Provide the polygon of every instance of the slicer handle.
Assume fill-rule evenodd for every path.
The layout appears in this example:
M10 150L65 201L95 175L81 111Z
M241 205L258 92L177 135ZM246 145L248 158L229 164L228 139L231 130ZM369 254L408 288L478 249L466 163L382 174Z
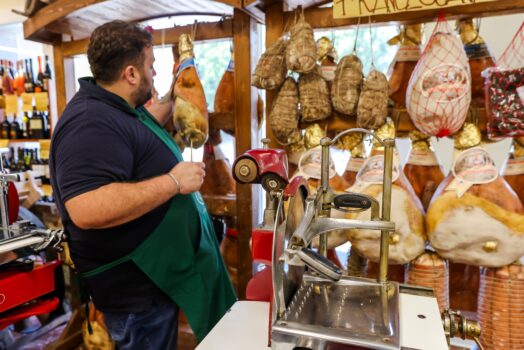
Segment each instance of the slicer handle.
M318 273L334 281L338 281L342 276L342 270L338 266L328 259L320 254L308 248L303 247L296 252L298 256L305 264Z
M359 209L363 210L371 208L372 203L371 199L364 195L359 194L355 193L348 193L346 194L341 194L336 196L333 201L335 208L340 209Z

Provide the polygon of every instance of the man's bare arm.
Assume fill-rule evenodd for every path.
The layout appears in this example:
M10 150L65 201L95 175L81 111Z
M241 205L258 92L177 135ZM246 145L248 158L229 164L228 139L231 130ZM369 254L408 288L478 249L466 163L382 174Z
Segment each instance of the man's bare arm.
M205 174L203 163L195 163L181 162L169 172L175 177L176 182L167 174L150 179L134 183L114 183L103 186L95 190L84 193L69 199L65 204L66 208L71 219L76 226L82 229L102 229L112 227L126 223L138 218L164 203L178 193L177 181L180 186L180 193L185 194L196 191L200 188Z

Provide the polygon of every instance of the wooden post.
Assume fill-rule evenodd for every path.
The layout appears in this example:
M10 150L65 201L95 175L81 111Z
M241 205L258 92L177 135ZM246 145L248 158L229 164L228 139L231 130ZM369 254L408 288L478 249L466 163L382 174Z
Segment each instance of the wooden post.
M237 156L256 146L257 138L257 92L251 85L252 59L257 59L257 37L256 24L247 14L235 8L233 19L233 38L235 69L234 73L236 114L235 121L236 154ZM253 213L257 213L257 204L253 192L256 186L237 183L236 192L236 203L238 250L238 295L240 299L245 299L245 289L251 276L252 264L250 249L250 241L253 224Z
M283 0L270 5L266 8L266 48L270 46L280 38L284 29L284 23ZM266 90L266 135L271 141L269 146L272 148L281 148L274 137L269 124L270 113L273 103L276 98L278 90Z
M56 93L57 113L56 120L60 117L64 110L68 101L72 98L75 92L75 84L74 63L73 58L68 57L64 57L63 53L62 42L53 44L53 53L55 88Z

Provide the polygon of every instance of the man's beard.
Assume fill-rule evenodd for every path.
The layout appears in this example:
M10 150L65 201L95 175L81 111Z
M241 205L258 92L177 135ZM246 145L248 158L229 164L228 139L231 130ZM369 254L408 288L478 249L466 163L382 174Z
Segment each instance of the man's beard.
M137 107L143 105L149 101L152 97L152 87L151 85L150 87L145 78L145 74L144 76L143 74L139 85L137 90L132 94L132 98L134 101Z

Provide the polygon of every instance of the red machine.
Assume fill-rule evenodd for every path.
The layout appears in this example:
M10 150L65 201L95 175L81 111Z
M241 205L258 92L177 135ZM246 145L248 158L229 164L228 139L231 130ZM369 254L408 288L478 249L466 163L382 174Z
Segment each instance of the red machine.
M233 165L233 176L236 181L245 184L249 183L254 184L262 184L263 188L268 192L283 189L288 183L288 160L285 150L279 149L267 149L268 138L263 140L264 145L264 149L257 149L249 150L237 158Z

